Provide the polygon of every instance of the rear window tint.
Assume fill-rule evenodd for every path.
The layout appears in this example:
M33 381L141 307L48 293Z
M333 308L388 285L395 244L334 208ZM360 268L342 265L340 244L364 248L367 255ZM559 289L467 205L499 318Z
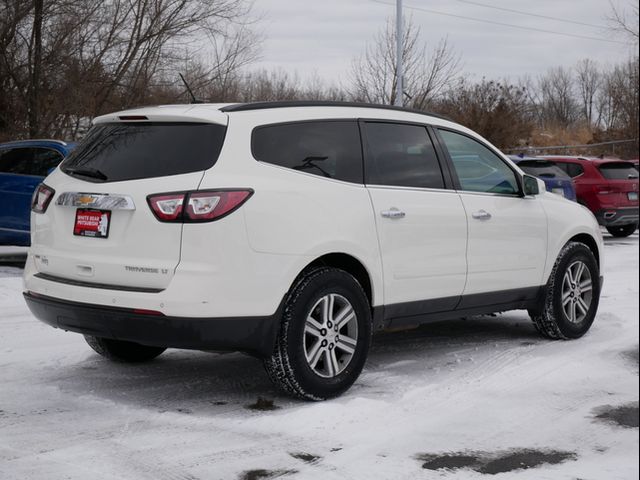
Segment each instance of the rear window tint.
M268 163L315 175L356 183L363 184L362 156L358 124L354 121L312 121L263 126L256 128L252 135L252 149L254 157L259 161Z
M561 169L567 173L572 179L584 173L584 169L581 165L576 163L562 162L557 162L556 165Z
M92 128L84 139L62 164L61 169L67 173L85 178L81 170L100 172L97 176L85 176L87 180L108 182L167 176L206 170L214 165L222 147L226 130L225 126L209 124L181 123L118 123L97 125Z
M424 126L404 124L375 122L367 122L365 125L369 156L367 164L367 184L432 188L443 189L444 185L442 173L433 144Z
M620 162L621 163L607 163L599 166L599 169L604 178L612 180L619 180L638 179L638 170L635 169L632 164Z
M564 171L553 162L533 160L534 161L522 161L517 164L524 172L528 174L545 178L551 178L567 180L571 178Z
M17 147L9 150L0 150L0 173L8 173L38 176L45 176L62 161L63 155L59 152L55 150L43 147Z

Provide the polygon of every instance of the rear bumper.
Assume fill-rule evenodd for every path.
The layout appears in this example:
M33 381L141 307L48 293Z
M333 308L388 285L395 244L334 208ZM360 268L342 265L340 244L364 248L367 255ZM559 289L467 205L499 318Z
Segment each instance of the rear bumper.
M57 328L88 335L134 342L146 345L177 348L207 350L242 351L260 356L269 356L272 352L279 323L280 307L273 316L260 317L201 318L173 317L135 312L131 309L115 308L61 300L25 291L24 297L29 308L35 317L45 323Z
M628 207L630 208L604 209L600 210L595 213L596 218L601 226L617 226L638 223L639 219L639 207Z

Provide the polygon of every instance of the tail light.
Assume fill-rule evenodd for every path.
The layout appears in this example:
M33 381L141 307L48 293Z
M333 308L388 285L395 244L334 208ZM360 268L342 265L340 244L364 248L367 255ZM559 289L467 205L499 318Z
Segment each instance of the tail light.
M34 192L32 197L31 206L31 210L35 213L44 213L47 209L56 191L43 183L41 183Z
M152 211L158 220L163 222L186 223L193 223L210 222L220 219L238 209L254 192L250 189L231 189L229 190L214 190L177 192L148 195L147 200Z
M177 193L153 195L148 196L147 200L153 212L158 220L165 222L181 221L184 201L187 192Z

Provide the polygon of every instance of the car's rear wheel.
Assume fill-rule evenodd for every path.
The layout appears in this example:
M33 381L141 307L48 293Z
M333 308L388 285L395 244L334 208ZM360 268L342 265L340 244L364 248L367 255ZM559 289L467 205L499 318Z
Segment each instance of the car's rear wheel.
M555 339L572 339L581 337L588 331L594 320L598 308L600 291L600 279L598 265L593 253L586 245L576 242L569 242L561 251L555 263L546 288L544 302L538 310L529 310L530 315L538 331L545 337Z
M371 340L371 317L369 303L361 286L353 276L336 268L322 267L303 274L296 282L287 296L281 327L273 354L264 361L267 372L274 383L289 394L308 400L323 400L340 395L352 385L360 374L365 363Z
M638 227L638 223L624 225L618 226L614 226L606 227L608 232L615 237L626 237L634 233Z
M84 337L89 346L97 353L106 358L113 361L125 363L137 363L149 361L163 353L166 349L162 347L147 346L132 342L110 339L99 337L85 335Z

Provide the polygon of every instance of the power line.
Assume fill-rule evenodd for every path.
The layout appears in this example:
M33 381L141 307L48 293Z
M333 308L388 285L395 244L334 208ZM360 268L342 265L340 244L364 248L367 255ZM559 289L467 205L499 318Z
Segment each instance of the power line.
M556 17L544 15L513 9L502 7L495 6L469 0L455 0L461 3L469 4L483 7L518 14L561 22L578 25L592 27L600 29L605 29L605 26L572 20Z
M405 5L405 7L403 8L444 16L468 20L476 22L491 24L506 27L534 31L540 33L544 33L576 38L617 44L628 45L627 42L612 40L601 38L555 31L506 23L489 20L466 16L454 14L413 6ZM379 0L370 0L371 2L391 6L394 4Z

